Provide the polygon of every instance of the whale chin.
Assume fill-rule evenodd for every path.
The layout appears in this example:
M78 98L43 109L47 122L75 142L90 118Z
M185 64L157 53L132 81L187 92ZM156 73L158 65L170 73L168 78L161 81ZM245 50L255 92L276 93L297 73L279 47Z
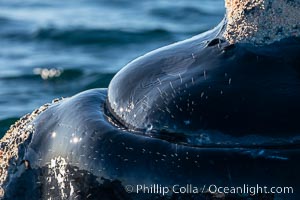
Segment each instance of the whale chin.
M238 42L233 44L226 41L223 37L224 28L226 24L226 19L218 26L212 30L189 39L154 51L136 59L123 68L112 80L108 89L108 95L107 106L112 118L122 126L151 136L192 145L214 144L241 145L262 145L267 144L276 145L276 141L282 144L294 143L300 131L297 118L300 108L299 102L300 98L299 90L300 88L299 69L300 42L299 38L293 37L287 38L277 42L260 46L254 44Z

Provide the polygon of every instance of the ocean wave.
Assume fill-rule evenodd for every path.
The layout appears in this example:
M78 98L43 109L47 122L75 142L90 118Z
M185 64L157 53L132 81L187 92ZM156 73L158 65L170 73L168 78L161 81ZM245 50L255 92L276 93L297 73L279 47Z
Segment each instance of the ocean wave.
M10 20L8 18L4 17L1 17L0 15L0 25L4 25L8 23Z
M0 80L5 81L16 81L20 82L29 81L37 81L46 80L48 81L63 80L69 81L80 78L83 76L84 76L84 71L80 69L70 69L50 68L35 68L32 73L28 74L26 74L7 76L1 77ZM48 75L46 78L45 72L48 71L49 73L54 70L57 72L59 71L59 76L56 72L56 74L52 76Z
M93 44L110 45L118 44L119 45L126 44L143 43L147 41L153 41L169 39L173 38L173 33L167 30L163 29L157 29L137 31L121 30L92 29L80 28L61 29L57 28L52 28L48 27L46 28L41 28L35 31L31 32L16 32L0 33L0 37L9 39L20 40L33 41L37 40L40 41L50 41L57 42L69 45L89 45Z
M71 69L51 68L35 68L32 73L28 74L24 74L9 76L0 77L0 81L5 81L6 83L11 82L16 82L26 84L30 82L34 84L37 89L40 83L45 82L52 84L59 84L63 83L67 86L76 82L77 86L81 90L85 90L95 88L106 88L111 80L115 74L111 72L98 72L94 71L86 72L83 70L75 68ZM57 73L50 76L51 71ZM48 73L48 76L44 75Z
M162 19L174 20L182 22L189 22L194 23L194 20L197 19L201 20L203 18L211 17L215 18L216 16L220 16L224 13L220 13L210 12L207 10L191 7L177 7L171 8L167 7L163 7L161 8L154 8L149 11L150 14L156 17L158 17Z
M34 37L40 39L49 39L59 41L63 41L67 43L78 44L93 44L97 43L106 44L119 43L117 44L123 43L142 42L146 39L161 37L170 36L170 33L166 30L161 29L157 29L145 31L137 31L137 32L121 30L116 30L94 29L76 29L62 30L50 28L41 29L36 32Z

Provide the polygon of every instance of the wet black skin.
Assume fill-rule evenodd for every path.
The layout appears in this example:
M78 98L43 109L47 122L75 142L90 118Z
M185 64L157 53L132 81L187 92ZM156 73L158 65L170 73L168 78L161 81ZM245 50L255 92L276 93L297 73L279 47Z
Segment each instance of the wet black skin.
M126 185L147 184L159 184L170 187L175 184L183 186L190 184L200 188L214 184L220 186L241 186L245 184L252 185L293 187L295 194L265 194L247 198L240 195L225 195L218 199L299 199L299 152L300 148L299 137L300 85L299 68L300 43L298 38L290 38L268 46L259 47L248 44L238 44L230 45L219 37L222 28L222 24L214 30L193 38L152 52L132 62L118 73L111 82L108 91L104 89L89 90L52 105L34 120L35 131L20 148L18 163L10 167L9 181L5 184L5 199L84 199L172 199L213 199L211 194L173 194L164 197L154 194L146 194L126 193ZM65 186L61 191L61 185L50 172L51 159L62 157L66 162L66 172L62 175ZM30 164L30 168L24 170L22 159ZM74 137L80 140L72 144ZM62 198L62 193L67 195Z
M79 94L50 107L35 120L35 131L25 144L20 147L18 162L10 167L10 180L6 185L5 199L46 199L50 197L56 199L64 199L58 183L49 167L52 159L58 156L65 158L67 165L67 173L63 174L65 186L63 190L67 199L99 199L99 195L105 199L152 199L158 194L142 194L128 193L124 190L128 184L132 185L143 184L158 184L171 187L175 184L183 186L190 184L199 188L213 184L220 186L242 186L246 184L253 186L257 184L265 186L292 186L295 191L299 190L298 184L299 172L299 147L274 147L262 148L254 146L250 147L192 147L142 135L117 128L109 122L104 114L106 90L94 89ZM210 193L204 194L185 194L183 199L212 199ZM287 199L295 199L298 193L278 196ZM179 193L167 198L160 195L159 199L181 199ZM31 169L23 169L22 160L30 162ZM69 142L75 136L83 139L75 144ZM247 199L236 195L228 195L227 199ZM272 195L265 193L266 199L274 199ZM262 199L260 195L249 198L252 199ZM57 133L56 138L51 137L53 132ZM71 195L70 182L74 191ZM21 175L14 177L16 173Z
M108 91L109 105L113 114L124 126L135 129L147 129L148 126L152 126L154 131L166 130L170 132L196 135L205 131L215 131L235 137L254 135L277 137L293 137L298 135L300 131L298 116L300 111L300 62L297 58L300 54L300 44L299 39L288 39L284 41L261 47L239 43L231 45L217 38L203 38L192 39L167 47L155 51L132 62L113 78ZM130 112L120 112L120 108L130 107L130 103L135 106ZM117 106L113 106L113 102L117 102Z

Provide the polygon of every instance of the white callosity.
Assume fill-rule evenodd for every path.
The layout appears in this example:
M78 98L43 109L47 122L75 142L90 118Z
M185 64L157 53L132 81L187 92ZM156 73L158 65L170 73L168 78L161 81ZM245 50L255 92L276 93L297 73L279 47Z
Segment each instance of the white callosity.
M300 0L225 0L227 23L223 35L226 40L231 43L242 42L252 43L260 45L261 44L269 44L282 39L294 36L300 36Z
M60 195L60 199L67 199L68 195L66 192L66 184L70 183L71 189L72 187L71 183L67 178L67 173L69 172L67 169L67 164L66 159L60 156L53 158L48 166L49 170L48 175L48 177L53 177L57 182L58 188L60 192L59 197Z

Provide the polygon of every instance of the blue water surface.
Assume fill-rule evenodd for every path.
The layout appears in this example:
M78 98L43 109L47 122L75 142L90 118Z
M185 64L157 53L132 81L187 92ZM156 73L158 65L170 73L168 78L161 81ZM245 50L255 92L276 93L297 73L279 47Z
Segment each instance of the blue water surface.
M107 87L110 80L117 71L133 59L156 48L196 35L213 27L224 17L224 0L92 0L0 0L0 6L0 137L4 134L12 123L22 116L47 102L51 102L53 98L70 96L87 89L102 87Z

